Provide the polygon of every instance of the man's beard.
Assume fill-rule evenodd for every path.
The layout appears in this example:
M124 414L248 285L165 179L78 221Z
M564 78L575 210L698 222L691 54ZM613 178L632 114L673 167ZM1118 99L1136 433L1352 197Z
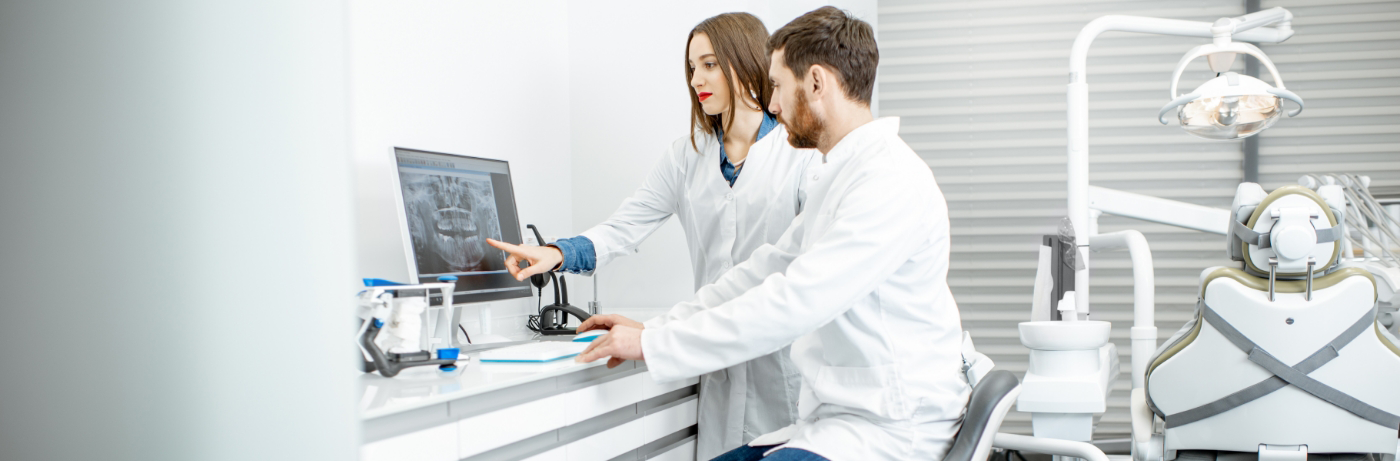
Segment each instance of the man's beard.
M792 114L791 119L779 113L779 119L787 127L789 143L796 148L816 148L824 130L824 122L816 117L808 107L808 101L804 93L800 89L797 91L796 104L783 114Z

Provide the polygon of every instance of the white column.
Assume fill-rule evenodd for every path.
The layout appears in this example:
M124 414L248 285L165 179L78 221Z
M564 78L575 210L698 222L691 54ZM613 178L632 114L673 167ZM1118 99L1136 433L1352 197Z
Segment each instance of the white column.
M5 322L0 348L0 459L141 459L354 459L357 433L352 336L355 280L349 175L345 2L287 1L194 2L157 0L129 2L0 2L0 196L0 289Z

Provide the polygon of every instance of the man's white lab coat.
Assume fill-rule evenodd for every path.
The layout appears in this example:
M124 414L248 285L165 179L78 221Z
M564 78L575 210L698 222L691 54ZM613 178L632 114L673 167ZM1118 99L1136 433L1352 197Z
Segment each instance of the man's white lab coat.
M696 300L673 307L671 321L642 331L642 350L652 377L663 382L710 372L791 346L791 357L802 376L798 423L755 439L750 446L779 444L811 451L834 461L934 460L945 454L957 432L970 389L961 371L961 328L958 310L946 282L950 250L947 206L928 166L898 136L898 118L880 118L849 133L809 172L806 207L776 244L762 246L746 261L698 291Z
M719 140L714 136L697 133L698 152L692 147L689 136L677 139L641 185L607 220L581 234L593 242L599 268L620 256L629 254L672 216L676 216L684 230L692 261L696 289L712 282L762 245L778 241L803 206L806 169L819 161L817 150L795 149L788 144L786 128L780 124L751 146L741 173L732 189L720 170ZM747 363L737 362L726 368L711 370L701 378L697 452L704 460L742 445L757 436L791 424L797 416L796 404L801 379L784 351L755 356ZM648 325L662 325L669 315L650 321Z

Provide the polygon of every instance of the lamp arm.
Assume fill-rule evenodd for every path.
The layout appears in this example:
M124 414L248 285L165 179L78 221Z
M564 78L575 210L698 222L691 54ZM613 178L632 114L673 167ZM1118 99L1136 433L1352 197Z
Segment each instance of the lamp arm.
M1083 28L1076 38L1071 50L1070 83L1084 81L1088 51L1094 39L1103 32L1116 31L1191 37L1212 38L1216 37L1215 24L1207 22L1120 15L1109 15L1095 19ZM1293 35L1290 25L1292 13L1281 7L1277 7L1231 19L1230 33L1234 40L1261 43L1276 43L1285 41ZM1279 22L1278 27L1274 28L1262 26Z
M1207 44L1198 46L1190 50L1179 62L1173 73L1169 92L1170 98L1179 98L1178 90L1180 79L1188 64L1194 59L1218 53L1235 53L1246 54L1254 57L1269 71L1277 88L1285 88L1284 83L1274 64L1260 49L1250 43L1240 42L1228 42L1223 44Z
M1304 101L1296 94L1290 91L1280 87L1281 88L1272 88L1268 89L1268 92L1284 99L1290 100L1298 104L1298 108L1286 114L1290 117L1293 117L1299 114L1304 108Z
M1089 206L1104 213L1221 235L1228 235L1231 216L1229 210L1203 206L1179 201L1095 186L1088 186Z
M1275 7L1229 19L1230 25L1229 34L1234 35L1264 26L1277 24L1276 28L1281 31L1286 30L1291 34L1291 22L1293 15L1283 7ZM1242 40L1246 41L1256 41L1254 40Z
M1169 123L1164 117L1173 110L1182 105L1189 103L1199 97L1199 93L1191 93L1179 97L1173 100L1163 107L1159 112L1159 121L1164 125Z

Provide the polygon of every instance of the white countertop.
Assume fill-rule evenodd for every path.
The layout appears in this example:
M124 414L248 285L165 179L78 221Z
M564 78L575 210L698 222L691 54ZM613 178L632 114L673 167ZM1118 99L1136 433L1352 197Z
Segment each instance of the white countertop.
M385 378L376 373L362 373L357 378L361 396L359 407L362 421L447 402L488 392L550 378L604 365L606 361L601 360L590 363L577 363L571 358L545 363L483 363L478 360L479 353L467 353L458 363L458 369L453 372L442 372L432 365L405 369L393 378ZM640 321L664 313L666 309L605 309L605 314L618 313ZM572 337L555 337L561 341Z
M442 372L435 366L414 367L404 370L394 378L385 378L376 373L363 373L358 379L361 391L360 411L362 419L366 420L463 398L496 390L562 375L585 369L604 365L606 361L601 360L590 363L576 363L571 357L547 363L483 363L478 360L478 353L467 354L466 360L458 360L458 370L451 372Z

